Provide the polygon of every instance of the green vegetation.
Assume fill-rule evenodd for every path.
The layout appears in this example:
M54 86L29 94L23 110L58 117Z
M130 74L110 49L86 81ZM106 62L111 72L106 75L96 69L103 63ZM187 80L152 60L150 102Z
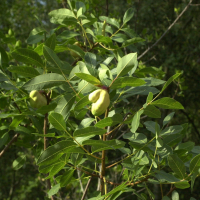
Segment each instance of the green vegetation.
M5 0L0 3L0 79L0 200L47 199L130 200L157 200L200 199L198 188L200 187L200 153L199 100L200 80L198 80L200 59L199 55L200 47L199 43L200 5L197 0L163 1L148 0L144 1L118 0L114 1L66 0L51 1L45 0Z

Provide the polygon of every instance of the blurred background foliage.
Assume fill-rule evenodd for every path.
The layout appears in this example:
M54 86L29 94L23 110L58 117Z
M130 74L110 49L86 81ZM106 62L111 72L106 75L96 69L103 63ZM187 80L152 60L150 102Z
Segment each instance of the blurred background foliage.
M176 124L188 123L188 130L184 141L193 141L196 145L200 145L200 85L200 81L199 77L200 73L200 5L198 0L193 0L192 4L160 42L139 60L139 69L146 67L153 67L162 69L165 73L159 77L165 80L177 72L183 72L182 76L164 92L163 96L174 97L185 107L185 110L176 111L175 117L171 123ZM127 25L132 29L134 29L133 36L139 36L147 41L141 45L141 43L123 50L128 53L137 51L139 55L154 44L173 22L189 2L188 0L156 0L82 0L85 4L89 13L93 13L97 18L100 16L108 16L121 21L125 12L128 8L133 7L134 11L134 17ZM51 23L48 14L51 10L67 7L67 3L63 0L52 1L46 0L0 0L0 36L7 34L11 29L14 37L22 42L22 47L27 47L27 39L34 27L42 27L49 31L57 26ZM5 155L0 160L0 199L4 200L31 199L44 199L45 193L45 183L44 178L40 177L32 155L27 149L24 153L28 155L26 164L18 171L13 170L12 163L16 158L18 151L25 151L22 146L16 146L9 149ZM67 195L65 199L80 199L81 195L81 191L77 191L78 185L71 184L59 192ZM144 104L143 96L139 95L135 97L130 97L134 100L132 105L127 105L127 107L134 105L136 111L139 106ZM180 191L180 199L188 199L191 195L190 189ZM200 183L199 178L195 184L193 197L200 199L198 190ZM60 54L63 61L70 59L66 55L70 52L66 52ZM114 177L122 170L116 168L115 173L110 175ZM172 111L163 110L162 115L165 116ZM132 199L137 197L125 196L119 199ZM90 193L95 192L96 188L90 188ZM156 195L156 185L154 189ZM121 104L115 106L121 106Z

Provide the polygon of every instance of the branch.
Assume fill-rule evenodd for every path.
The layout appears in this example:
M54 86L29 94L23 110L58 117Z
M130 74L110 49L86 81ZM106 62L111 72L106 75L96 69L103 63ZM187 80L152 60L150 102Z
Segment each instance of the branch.
M190 0L188 4L184 9L174 21L167 29L159 39L150 47L143 52L138 58L138 61L140 59L149 51L160 42L160 41L168 32L174 25L184 13L188 8L191 4L193 0Z
M16 133L11 140L6 146L0 153L0 159L2 157L4 153L5 153L12 144L13 143L16 141L19 136L19 133Z
M176 189L175 185L174 187L170 189L170 191L164 196L168 196Z
M92 178L92 176L91 176L87 183L85 190L81 199L81 200L85 200L84 199L87 193L87 191L91 182Z
M44 135L44 151L46 150L48 145L47 144L47 138L45 136L47 133L48 117L48 113L45 114L44 123L43 131ZM50 97L51 91L47 94L44 92L45 95L47 100L47 104L48 106L51 100ZM50 179L47 179L46 184L47 182L47 187L50 191L51 187L51 184ZM51 196L51 200L54 200L54 198L55 197ZM47 176L49 175L48 173Z

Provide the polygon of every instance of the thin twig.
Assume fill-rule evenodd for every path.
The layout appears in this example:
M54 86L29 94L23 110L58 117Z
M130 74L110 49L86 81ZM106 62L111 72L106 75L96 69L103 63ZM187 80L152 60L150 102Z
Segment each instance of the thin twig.
M168 196L176 189L175 185L174 187L170 189L170 191L164 196Z
M140 59L149 51L160 42L160 41L168 32L174 25L184 13L188 8L191 4L193 0L190 0L188 4L184 9L178 16L174 21L167 29L159 39L150 47L143 52L138 58L138 61Z
M8 149L12 144L13 143L16 141L19 136L19 133L16 133L10 141L6 146L0 153L0 159L3 155Z
M87 193L87 191L91 182L92 178L92 176L91 176L87 183L85 190L81 199L81 200L85 200L84 199Z
M104 150L102 150L102 154L101 169L101 176L100 174L101 181L100 190L102 195L103 195L104 189L105 183L104 185L105 172L105 168L106 170L105 165L105 159L106 151ZM105 113L105 118L108 117L109 108L108 107ZM106 141L107 137L105 133L103 136L103 141Z
M48 146L47 142L47 138L45 136L47 133L48 129L47 125L48 127L48 113L46 113L44 119L43 134L44 132L44 151L46 150ZM49 105L49 104L51 100L50 101L50 96L51 92L47 93L49 94L44 93L46 97L47 101L47 105ZM47 182L47 187L50 191L51 187L51 184L50 179L47 179L46 184ZM55 197L51 196L51 200L54 200L54 198ZM49 175L48 173L47 176Z

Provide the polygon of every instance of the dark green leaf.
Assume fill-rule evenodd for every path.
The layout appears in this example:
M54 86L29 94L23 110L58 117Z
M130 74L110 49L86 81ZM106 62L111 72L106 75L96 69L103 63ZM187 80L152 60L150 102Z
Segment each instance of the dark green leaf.
M48 118L50 123L57 129L63 131L67 130L66 129L66 124L62 115L58 113L54 112L51 112Z
M18 61L28 64L32 64L43 68L44 66L43 62L39 55L34 51L29 49L24 49L20 48L22 49L18 49L13 52L12 53L12 57L16 59Z
M184 164L181 160L177 155L169 155L168 158L168 163L170 168L182 179L184 179L186 176L186 169Z
M69 141L61 141L57 143L50 147L45 150L39 158L37 162L38 165L48 164L54 162L60 157L61 157L63 153L65 153L69 152L69 151L74 149L77 148L77 144L73 143L75 142Z
M148 105L144 110L144 114L148 116L148 117L157 118L161 118L161 113L159 109L152 105Z
M191 174L199 170L200 168L200 154L196 156L191 160L190 165L190 172Z
M11 66L7 68L8 70L12 72L22 76L24 77L28 77L32 78L37 76L40 75L38 71L34 68L29 66Z
M69 169L71 170L66 171L62 176L60 180L61 187L63 187L69 184L71 181L73 177L73 174L75 170L73 169Z
M54 50L56 45L56 34L55 33L51 35L45 42L45 46L49 47L50 49Z
M167 88L169 84L181 75L183 73L178 73L174 75L168 79L168 80L163 87L161 91L162 92Z
M56 106L55 112L59 113L63 116L64 120L67 120L68 116L69 117L71 109L75 101L76 97L77 96L72 96L69 94L68 94L64 96L59 100L57 107Z
M163 126L165 126L173 117L175 113L176 112L173 112L169 114L164 118L163 122Z

